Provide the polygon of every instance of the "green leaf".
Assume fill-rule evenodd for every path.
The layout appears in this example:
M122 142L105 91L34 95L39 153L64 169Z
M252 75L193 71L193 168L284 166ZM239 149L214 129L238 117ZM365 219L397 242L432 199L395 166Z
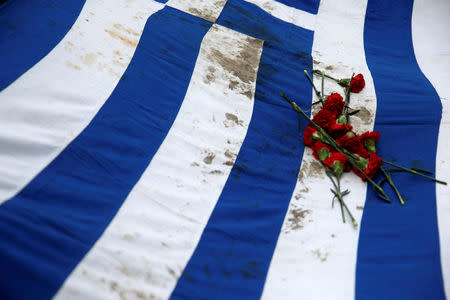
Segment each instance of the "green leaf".
M351 116L357 114L359 111L360 113L360 110L356 110L354 111L353 111L347 114L349 116Z

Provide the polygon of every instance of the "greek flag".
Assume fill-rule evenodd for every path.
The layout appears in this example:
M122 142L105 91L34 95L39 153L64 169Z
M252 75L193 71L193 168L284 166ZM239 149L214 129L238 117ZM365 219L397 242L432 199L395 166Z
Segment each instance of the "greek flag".
M266 300L291 299L445 299L450 293L450 188L403 173L395 176L407 204L381 202L372 188L354 176L344 176L341 183L352 192L345 198L360 227L341 222L339 210L331 207L329 183L322 168L304 146L298 129L299 117L279 95L283 92L305 109L317 100L302 70L318 68L338 78L350 77L352 72L365 74L366 88L352 98L352 108L361 110L354 117L355 128L381 131L378 153L400 164L431 170L441 179L450 181L450 2L446 0L131 0L0 0L0 299L8 299L262 299ZM326 94L337 89L332 83L325 85Z

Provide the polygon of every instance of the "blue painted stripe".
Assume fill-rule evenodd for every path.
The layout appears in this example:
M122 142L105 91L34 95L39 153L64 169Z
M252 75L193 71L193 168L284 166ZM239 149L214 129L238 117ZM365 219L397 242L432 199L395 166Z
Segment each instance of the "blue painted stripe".
M261 296L266 276L280 230L295 186L304 148L298 132L298 115L279 97L280 90L292 96L305 108L311 104L311 88L303 73L303 69L311 67L312 32L274 18L255 6L240 0L229 0L216 23L251 36L265 40L257 77L254 108L252 117L246 137L227 181L193 255L181 276L172 294L170 299L255 299Z
M157 2L165 4L165 3L169 1L167 0L154 0Z
M10 0L3 4L0 9L0 92L38 62L52 50L63 38L76 20L86 0L57 1L55 0L28 0L16 1Z
M97 240L110 222L162 143L177 114L189 84L202 39L212 23L168 7L151 16L148 21L132 61L110 98L88 126L70 145L19 194L0 206L0 299L48 299L56 292L65 279Z
M284 4L313 14L317 14L319 5L320 4L320 0L276 0L276 1Z
M366 15L364 33L364 42L367 62L373 78L378 102L375 129L382 133L378 150L384 158L406 166L413 166L434 170L439 126L441 115L441 105L438 95L428 80L422 73L415 59L411 34L411 20L413 1L369 0ZM420 177L398 173L393 175L399 189L408 200L403 208L397 201L389 205L377 199L372 189L368 191L360 232L356 276L356 299L444 299L436 208L435 184ZM391 197L395 199L394 193Z

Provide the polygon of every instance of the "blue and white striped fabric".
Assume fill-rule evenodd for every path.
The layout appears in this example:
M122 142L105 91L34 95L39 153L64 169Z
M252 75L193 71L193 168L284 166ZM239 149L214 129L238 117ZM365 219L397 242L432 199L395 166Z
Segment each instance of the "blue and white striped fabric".
M450 292L450 188L400 173L395 179L408 202L404 207L397 203L385 204L355 176L344 176L343 185L352 191L346 199L360 225L357 229L341 222L338 210L331 208L328 180L309 150L305 149L298 132L298 116L278 95L282 91L304 108L316 100L302 70L315 67L342 79L353 72L365 74L366 88L352 97L352 107L361 110L354 118L354 126L362 131L375 129L383 133L378 152L390 160L435 171L438 178L450 181L450 0L340 0L69 0L8 0L0 5L0 299L415 299L445 299ZM326 93L339 89L332 83L326 83Z

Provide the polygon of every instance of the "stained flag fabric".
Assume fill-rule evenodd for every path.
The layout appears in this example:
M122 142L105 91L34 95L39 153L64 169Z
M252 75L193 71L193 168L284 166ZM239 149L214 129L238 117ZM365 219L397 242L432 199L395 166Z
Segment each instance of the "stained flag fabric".
M293 99L306 109L317 100L302 70L321 69L341 79L354 73L364 73L366 88L352 98L352 108L361 110L354 118L355 127L383 132L378 151L399 164L431 170L441 179L450 181L450 70L450 1L324 0L69 0L0 0L0 299L445 299L450 292L450 188L401 173L396 180L405 197L406 205L383 203L369 185L351 176L344 176L341 183L352 191L345 199L360 225L356 228L340 220L338 209L332 208L325 173L302 142L298 115L280 98L280 91ZM337 89L331 83L324 86L327 94Z

